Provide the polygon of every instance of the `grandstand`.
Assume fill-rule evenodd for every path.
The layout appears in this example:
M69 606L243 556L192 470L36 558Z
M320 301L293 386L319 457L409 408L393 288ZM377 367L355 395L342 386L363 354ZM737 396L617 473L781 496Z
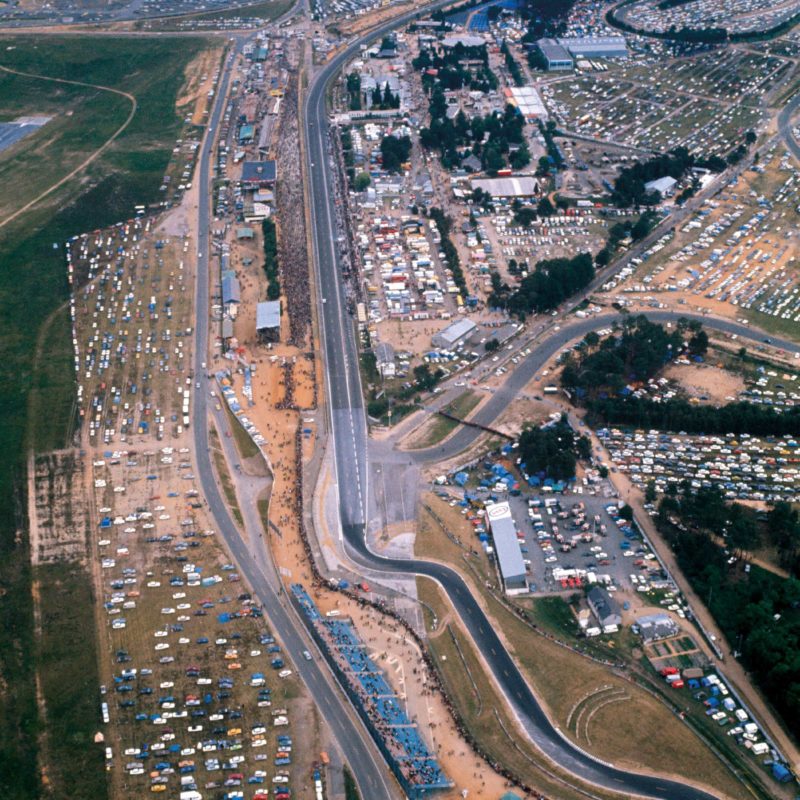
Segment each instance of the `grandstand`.
M446 777L436 759L429 751L416 726L408 717L396 694L386 680L381 670L371 659L350 620L339 618L334 619L321 616L313 601L301 584L292 584L291 589L293 598L304 615L312 634L341 680L343 685L387 761L411 800L424 797L432 791L449 788L453 785Z

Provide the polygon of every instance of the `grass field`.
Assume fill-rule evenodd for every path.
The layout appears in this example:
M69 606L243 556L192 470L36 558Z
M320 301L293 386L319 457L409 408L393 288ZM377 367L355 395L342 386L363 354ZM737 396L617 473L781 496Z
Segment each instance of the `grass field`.
M541 756L520 734L506 709L505 701L487 675L471 642L457 626L450 624L435 637L428 640L428 646L444 686L461 718L488 757L504 766L529 785L558 800L576 800L585 796L568 787L539 767L542 762ZM449 606L437 585L427 579L417 578L418 597L428 606L434 609L439 620L445 619ZM599 792L596 797L609 797Z
M412 445L416 448L426 448L439 443L453 432L458 426L458 422L442 416L436 415L426 421L423 431ZM465 419L481 400L481 395L468 389L457 397L443 409L461 419Z
M485 588L485 580L497 581L482 551L468 560L471 567L467 567L463 558L464 548L449 538L428 513L422 513L414 554L423 558L433 558L457 566L468 576L486 611L497 626L551 717L566 731L573 707L580 698L607 686L629 695L629 700L604 706L599 703L592 709L591 728L583 727L579 736L570 731L579 744L600 758L633 768L652 769L699 781L726 793L730 797L737 797L741 787L714 755L662 703L601 665L568 650L538 634L494 598ZM451 535L456 535L467 548L475 546L469 527L458 511L437 500L431 505ZM547 607L549 622L557 627L563 619L563 610ZM603 736L600 732L614 729L614 737Z
M274 20L286 13L292 6L295 0L266 0L266 2L258 2L241 7L174 17L168 17L156 20L138 21L136 27L141 28L166 30L186 29L193 21L202 22L218 20L230 20L258 18L266 22Z
M213 457L218 479L221 485L227 503L230 509L232 514L239 525L243 527L243 517L239 506L235 488L230 475L225 457L221 449L221 444L216 429L212 428L209 431L209 438L210 444L213 450Z
M232 434L235 440L238 451L242 459L247 459L259 456L261 451L239 421L226 404L225 410Z
M98 721L98 664L92 602L91 578L85 568L75 562L37 567L35 575L39 588L41 615L41 633L37 655L41 689L46 709L46 745L48 772L49 796L63 800L79 797L90 797L97 800L107 797L107 785L101 749L92 743Z
M139 109L128 128L98 160L46 200L0 230L0 409L4 423L0 432L0 448L5 455L0 464L0 625L4 647L0 651L0 793L11 800L25 800L39 795L37 768L38 726L34 687L33 624L26 538L17 534L24 525L23 504L25 453L29 445L44 450L62 445L68 437L74 388L71 343L66 302L69 298L62 244L72 235L132 217L135 204L158 202L160 183L183 119L175 107L187 63L206 42L192 38L148 40L56 36L48 37L6 37L0 57L1 66L21 71L113 87L136 95ZM60 114L53 121L0 158L0 218L35 195L32 189L44 187L70 173L109 130L117 130L130 112L130 103L117 95L75 87L54 89L58 84L0 73L0 120L28 112Z
M800 325L796 322L790 319L788 320L762 313L756 310L750 309L745 309L744 314L752 323L767 332L796 341L800 340Z

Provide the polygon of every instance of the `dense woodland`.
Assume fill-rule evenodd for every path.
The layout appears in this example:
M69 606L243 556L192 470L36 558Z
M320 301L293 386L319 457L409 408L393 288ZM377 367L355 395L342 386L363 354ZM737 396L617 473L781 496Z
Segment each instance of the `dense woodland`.
M616 394L631 382L646 381L655 376L660 369L684 348L684 339L680 328L668 332L663 326L651 322L644 315L625 317L617 332L602 339L595 333L591 332L586 335L579 350L569 354L565 360L562 375L562 385L573 393L579 400L588 401Z
M714 616L732 647L741 652L741 660L778 711L793 734L800 734L800 584L795 578L786 579L753 565L746 572L740 560L729 564L730 554L741 555L760 546L764 540L777 547L782 561L796 574L800 549L800 518L787 503L779 503L760 520L751 509L736 503L727 503L717 489L701 489L694 493L685 485L662 500L657 518L659 528L674 550L682 571Z
M545 312L556 308L561 302L587 286L595 275L592 256L588 253L582 253L570 258L558 258L539 261L532 272L523 279L517 289L513 291L501 281L500 276L496 273L492 274L493 289L489 303L494 307L505 308L511 313L523 319L529 314Z

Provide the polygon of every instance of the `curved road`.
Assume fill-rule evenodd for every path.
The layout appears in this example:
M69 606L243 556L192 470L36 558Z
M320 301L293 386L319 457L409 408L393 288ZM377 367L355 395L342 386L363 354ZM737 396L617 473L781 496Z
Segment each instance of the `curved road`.
M800 147L792 132L792 118L800 106L800 93L797 93L784 107L778 117L778 126L779 132L784 139L785 143L796 159L800 160Z
M348 314L340 275L337 208L333 187L327 119L326 94L345 62L357 55L361 46L403 24L414 15L409 13L375 29L368 36L351 43L330 62L313 81L305 106L306 165L311 194L311 208L319 313L339 499L342 530L351 555L359 565L376 571L431 577L442 586L479 647L495 677L536 745L566 772L582 780L631 797L638 796L671 800L712 800L715 796L697 788L661 778L628 772L598 760L576 747L555 729L460 575L444 565L413 559L390 559L375 555L367 548L365 534L367 499L367 427L358 366L358 353L353 323ZM544 342L509 377L503 387L483 409L479 421L491 421L546 359L584 332L608 324L608 317L601 321L589 320L567 326ZM444 446L422 454L422 458L443 458L461 451L477 433L465 427ZM704 323L752 339L753 330L734 323L718 322L703 318ZM660 313L649 314L653 319L687 316ZM797 349L788 342L780 342L786 348Z
M394 798L399 796L399 789L360 721L356 720L344 695L331 685L327 667L323 669L317 661L307 661L301 654L306 649L313 651L301 633L305 628L287 599L277 574L262 572L257 565L256 555L242 539L221 495L214 476L208 442L207 388L203 379L200 391L195 392L193 416L193 437L197 472L210 512L234 559L264 608L267 619L294 662L295 669L306 685L355 776L363 797L378 798ZM200 187L198 210L198 247L196 295L195 376L201 377L206 371L204 365L208 351L209 321L209 188L210 164L217 127L226 101L232 62L226 61L209 124L209 132L202 148L197 179Z
M485 404L469 420L487 426L491 425L538 372L554 355L591 331L608 327L615 321L622 321L623 315L604 315L598 318L589 318L563 325L559 331L550 333L545 339L532 346L536 348L511 371L505 381ZM757 329L732 321L695 314L663 311L653 311L645 314L653 322L675 322L681 318L699 321L706 327L725 333L737 335L739 339L760 342L766 334ZM426 463L448 460L468 448L481 432L474 428L463 426L442 445L409 452L410 459L418 463ZM797 343L777 337L770 337L771 344L790 352L799 353L800 347Z

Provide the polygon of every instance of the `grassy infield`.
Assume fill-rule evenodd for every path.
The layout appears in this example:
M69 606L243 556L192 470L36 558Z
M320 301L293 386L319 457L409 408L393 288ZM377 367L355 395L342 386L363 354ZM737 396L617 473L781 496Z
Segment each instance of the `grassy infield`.
M74 388L66 274L62 245L70 236L132 217L134 204L159 201L158 189L182 124L174 106L187 63L204 44L202 39L161 40L22 36L3 40L0 64L21 71L105 85L135 94L140 108L128 129L87 171L0 231L0 411L3 421L0 431L0 549L0 675L0 794L9 800L26 800L40 795L37 767L41 731L47 727L47 780L52 798L105 797L107 792L100 751L88 746L100 720L90 579L83 568L70 564L40 568L42 637L34 638L30 588L32 579L26 539L16 535L24 523L24 456L30 446L42 451L66 445L71 429ZM125 98L90 88L66 86L0 72L0 118L9 119L20 114L54 114L56 118L44 128L0 156L0 219L38 195L96 150L126 119L131 105ZM46 722L38 718L34 678L38 665L47 713Z
M420 436L414 440L413 448L427 448L439 443L451 434L459 425L456 421L437 415L427 421ZM462 419L466 419L482 399L479 394L471 390L467 390L454 399L444 410Z

